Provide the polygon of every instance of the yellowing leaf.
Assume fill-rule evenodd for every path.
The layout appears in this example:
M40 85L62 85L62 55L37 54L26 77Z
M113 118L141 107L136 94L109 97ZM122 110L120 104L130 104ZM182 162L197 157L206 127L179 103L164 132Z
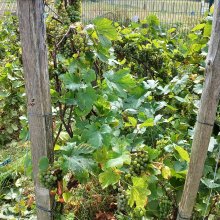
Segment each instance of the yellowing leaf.
M56 144L54 148L54 151L62 149L61 148L61 146L60 146Z
M178 152L183 160L187 160L185 161L190 162L190 160L188 152L181 148L182 147L176 146L175 147L175 148Z
M154 126L154 121L151 117L150 119L148 119L142 124L141 124L139 128L141 129L141 128L145 127Z
M108 169L106 169L105 172L104 172L99 175L100 177L99 176L99 181L102 182L102 187L104 188L108 186L108 185L115 184L120 179L120 175L118 173L119 170L114 170L110 168Z
M210 13L213 13L214 11L214 3L210 8Z
M147 199L147 195L149 195L151 194L150 190L147 189L148 184L145 182L143 178L135 177L132 179L133 185L132 189L131 187L131 192L130 197L128 203L131 207L133 206L134 202L136 202L136 206L140 207L144 207L144 206L146 203Z
M128 119L131 123L133 127L136 127L137 123L137 120L136 119L132 117L128 117Z
M168 179L171 175L171 171L169 167L166 166L162 168L162 174L165 179Z
M26 211L27 207L26 208L24 200L21 200L20 206L23 206L19 208L19 202L17 202L14 208L14 211L17 213L19 213L19 211L23 212Z
M194 31L199 30L203 28L204 28L205 24L200 24L198 25L194 28L191 30Z
M63 193L63 197L65 202L69 202L73 196L70 192L66 192L68 193Z
M73 57L76 58L78 57L78 54L74 54Z
M177 28L173 28L169 30L168 29L167 33L171 33L175 31L176 29Z

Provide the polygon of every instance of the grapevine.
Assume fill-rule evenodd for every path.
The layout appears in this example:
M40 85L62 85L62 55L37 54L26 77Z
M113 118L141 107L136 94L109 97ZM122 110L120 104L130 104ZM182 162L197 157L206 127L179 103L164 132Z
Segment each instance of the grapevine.
M164 196L160 198L159 203L159 210L160 214L159 215L160 219L166 219L168 215L169 215L171 211L172 203L170 200L169 201L167 196Z
M59 160L54 162L54 166L49 166L49 168L45 171L40 170L39 175L38 173L39 182L43 185L41 186L50 190L55 190L57 187L57 180L60 181L62 181L63 175L62 170L59 169L60 166L63 161L63 158L61 157L58 159Z

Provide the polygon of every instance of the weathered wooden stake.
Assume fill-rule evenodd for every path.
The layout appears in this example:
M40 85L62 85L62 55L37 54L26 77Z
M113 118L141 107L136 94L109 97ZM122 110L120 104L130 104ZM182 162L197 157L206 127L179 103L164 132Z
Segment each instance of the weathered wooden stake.
M198 121L211 124L214 124L214 122L219 101L220 87L220 27L219 23L220 13L220 1L215 1L215 6L211 38L209 46L209 50L206 63L205 76L202 95L201 102L198 114ZM197 122L196 124L191 153L189 167L186 179L183 193L179 208L180 215L179 213L176 220L188 219L180 216L190 216L192 212L197 195L199 185L203 170L204 164L206 157L211 135L213 128L212 126L202 124Z
M25 85L27 100L27 107L28 113L31 113L31 105L28 104L32 102L37 58L39 48L40 36L42 33L41 40L41 45L39 55L39 61L37 67L37 73L35 91L35 98L33 108L33 115L41 115L50 114L47 116L29 116L29 125L31 120L30 138L34 181L36 204L45 209L51 210L54 202L54 197L50 196L49 190L42 187L38 180L37 174L39 173L38 164L39 159L43 156L47 156L52 164L54 156L53 145L52 113L51 102L48 68L47 53L46 38L45 19L42 19L44 11L44 0L18 0L18 8L19 26L22 51L22 56L24 71ZM48 220L48 213L37 208L37 214L38 220ZM54 219L53 215L50 219Z

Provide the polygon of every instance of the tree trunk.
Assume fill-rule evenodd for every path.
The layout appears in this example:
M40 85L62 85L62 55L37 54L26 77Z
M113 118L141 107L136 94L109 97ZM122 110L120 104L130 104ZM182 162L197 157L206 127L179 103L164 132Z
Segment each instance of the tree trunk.
M37 174L39 173L38 166L38 162L41 157L45 156L49 158L50 163L52 163L54 158L53 141L53 129L51 101L48 68L47 53L46 38L45 19L42 19L44 14L44 0L18 0L18 10L19 24L22 52L22 56L24 71L25 85L27 100L27 108L29 115L30 134L31 148L33 170L35 193L36 204L45 209L51 210L54 202L54 197L51 196L48 190L42 187L38 180ZM37 216L39 220L48 220L48 213L37 208ZM37 69L34 100L33 108L30 104L32 102L36 67ZM37 65L37 61L40 39L41 37L41 42L39 54L39 61ZM30 116L32 107L32 112L35 116ZM50 114L46 116L36 116L37 115L44 115L46 114Z
M198 114L198 121L205 123L212 124L213 126L215 118L219 100L220 88L220 27L219 23L220 13L220 1L216 1L215 6L213 22L212 31L208 54L206 63L205 76L202 95L201 99L201 103ZM188 219L182 216L190 216L192 212L197 195L199 185L203 170L205 160L213 127L209 125L202 124L198 122L196 124L191 153L189 167L186 179L183 193L181 201L179 207L179 213L176 220Z

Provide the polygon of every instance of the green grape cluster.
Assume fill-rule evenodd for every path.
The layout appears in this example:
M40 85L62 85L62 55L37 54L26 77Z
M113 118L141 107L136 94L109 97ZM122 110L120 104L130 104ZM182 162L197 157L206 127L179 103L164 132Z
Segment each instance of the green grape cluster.
M162 79L163 81L163 83L169 83L169 80L170 78L168 74L168 70L164 68L161 68L156 76Z
M132 159L132 163L130 164L132 164L129 169L129 170L131 174L131 176L135 176L140 174L140 173L145 171L148 166L148 155L147 153L137 152L139 153L135 153L131 154Z
M146 211L145 208L141 207L135 207L130 214L132 218L132 220L142 220L144 215L145 215Z
M138 55L138 50L139 52L137 45L134 43L126 43L124 47L123 46L123 51L122 55L123 55L128 59L134 57L138 57L139 53Z
M88 44L88 40L82 37L81 35L77 34L78 35L73 35L73 39L74 49L81 52L88 52L89 50L89 48L87 44Z
M66 10L64 6L64 1L62 0L60 2L60 4L59 4L55 7L60 17L60 19L63 23L65 25L69 26L70 24L70 19Z
M162 53L161 55L157 57L157 68L160 69L162 68L164 60L164 57Z
M128 204L129 195L124 189L123 191L123 187L121 187L117 190L120 192L117 196L117 202L118 206L117 207L119 210L124 211L128 213L131 211L131 208Z
M130 166L129 167L129 171L126 172L122 174L122 178L128 183L132 183L132 178L138 176L143 172L145 171L148 166L148 155L147 153L137 152L139 153L135 153L131 154L132 161Z
M174 54L174 59L179 62L183 62L184 60L184 56L179 52Z
M119 44L114 44L114 50L116 54L121 54L122 56L123 52L123 46Z
M171 65L171 73L172 77L174 77L178 75L178 70L175 66Z
M66 9L67 12L71 22L73 23L81 21L81 16L80 18L81 14L80 11L75 10L75 7L72 5L68 5Z
M191 114L193 113L194 105L192 102L183 102L185 103L181 103L181 114L186 117L187 117Z
M57 187L57 180L61 181L63 177L63 175L62 170L56 168L59 168L61 163L62 163L63 159L64 158L60 157L59 160L54 162L54 166L53 167L49 166L49 168L45 171L40 170L40 173L38 174L39 182L43 185L41 186L50 190L55 190Z
M47 42L49 49L52 49L54 47L53 40L57 43L61 40L63 36L67 31L62 25L61 27L61 24L55 20L51 19L49 19L48 21L47 19L46 26L46 32L51 35L53 36L53 37L49 36L47 36ZM55 39L53 38L54 37L55 37Z
M171 211L172 205L173 204L172 201L168 200L168 197L166 196L164 196L160 198L159 201L159 213L160 211L159 218L162 219L166 219L168 215L169 215Z
M72 46L69 38L67 38L63 47L63 52L62 50L63 53L61 54L63 54L65 58L71 57L72 53L73 54L72 50Z

